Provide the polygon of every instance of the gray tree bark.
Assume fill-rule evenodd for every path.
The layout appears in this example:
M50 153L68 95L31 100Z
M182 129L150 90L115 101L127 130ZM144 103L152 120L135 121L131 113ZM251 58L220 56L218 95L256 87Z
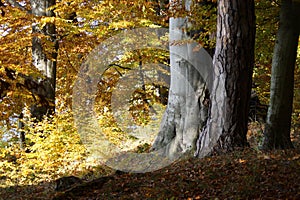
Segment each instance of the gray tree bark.
M270 101L264 133L265 138L264 141L263 148L267 150L272 149L284 149L293 147L290 137L291 118L293 102L294 82L294 73L300 27L300 1L282 0L282 3L280 11L280 17L279 28L273 54L270 95Z
M55 109L55 99L56 77L56 61L57 57L58 43L56 39L56 29L54 23L47 23L41 30L38 24L32 24L32 30L33 34L40 33L48 36L53 44L52 52L51 52L50 56L47 56L40 37L38 36L33 36L32 41L32 62L35 67L42 72L43 78L36 79L27 77L23 86L30 91L35 98L36 102L35 104L31 106L31 115L38 120L41 120L43 116L53 114ZM55 0L30 0L31 10L26 12L36 15L34 16L46 16L50 17L54 16L54 12L48 8L55 5ZM25 134L22 129L24 126L23 118L23 114L20 114L19 119L18 125L20 137L21 148L25 148ZM11 4L23 10L27 9L14 0L10 0Z
M196 140L201 129L205 121L208 107L205 104L205 94L211 73L212 73L212 60L208 53L202 48L195 53L196 44L187 42L187 31L189 27L189 22L187 17L185 18L170 18L170 28L169 35L171 44L170 47L171 82L169 92L168 103L167 108L162 121L158 135L152 146L153 150L163 149L165 156L172 158L195 148ZM192 2L192 0L187 0L183 6L188 11ZM172 7L173 1L169 1Z
M44 115L53 113L55 108L55 98L56 76L56 62L58 46L58 42L56 40L56 29L54 23L47 23L41 30L37 24L32 26L33 33L41 33L49 37L53 44L53 48L49 58L46 54L41 40L38 36L34 36L32 40L32 56L33 64L36 68L40 70L45 77L42 79L38 80L38 87L36 92L39 97L39 101L34 105L32 106L31 111L32 116L41 119ZM55 0L31 0L30 3L31 3L32 13L37 16L45 16L50 17L54 16L54 12L48 8L55 5Z
M213 60L214 73L213 86L210 98L210 110L208 119L206 125L197 141L197 147L196 156L201 157L213 152L217 153L230 151L238 147L243 147L248 145L246 137L249 106L249 102L250 98L252 81L252 74L254 63L255 22L254 7L254 0L219 0L218 5L217 34L216 49Z

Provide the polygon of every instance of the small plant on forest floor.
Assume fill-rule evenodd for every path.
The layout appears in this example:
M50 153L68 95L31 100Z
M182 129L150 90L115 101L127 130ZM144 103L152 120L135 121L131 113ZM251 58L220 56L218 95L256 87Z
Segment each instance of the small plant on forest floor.
M250 122L248 126L247 139L251 147L258 150L262 146L264 137L263 132L264 128L264 124L263 124L259 122Z

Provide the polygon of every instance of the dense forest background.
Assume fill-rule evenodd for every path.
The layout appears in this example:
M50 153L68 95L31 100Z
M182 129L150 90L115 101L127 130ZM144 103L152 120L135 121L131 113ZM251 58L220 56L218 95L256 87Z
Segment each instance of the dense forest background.
M89 183L77 191L83 191L102 183L100 177L106 176L112 177L116 170L104 165L87 149L74 121L78 115L74 116L73 107L74 86L82 69L91 52L99 45L122 32L139 28L169 28L170 19L189 19L189 26L182 32L201 45L213 59L216 47L218 7L224 1L194 0L188 9L178 1L150 1L146 0L130 1L93 1L77 0L73 1L35 0L28 1L2 0L0 4L0 127L0 186L5 192L16 191L20 189L49 193L49 185L40 186L41 183L54 183L62 177L80 177L71 183ZM286 19L282 9L287 1L255 0L255 47L249 50L254 52L252 84L248 110L240 110L250 116L245 121L248 128L246 138L250 147L245 152L233 153L226 147L228 154L196 161L192 159L180 164L171 165L164 171L155 172L153 176L161 178L154 180L163 183L163 177L168 180L178 172L182 172L182 177L188 176L184 171L202 182L207 179L207 186L220 178L219 174L229 177L235 177L229 173L230 169L241 170L240 177L248 175L241 173L247 171L253 173L261 174L268 184L272 172L265 173L261 171L263 167L270 165L272 169L278 167L280 173L286 170L285 165L289 165L292 170L291 174L299 172L299 141L300 93L299 70L300 62L299 29L296 43L287 43L297 47L294 66L286 66L291 72L292 76L286 76L292 83L292 113L282 114L289 125L287 137L291 140L280 145L268 146L265 138L271 138L270 126L265 126L266 120L273 120L267 115L269 102L277 102L272 97L271 76L276 51L275 44L278 43L280 23L282 19L298 22L299 16L291 11ZM162 134L160 127L164 112L168 104L169 86L163 85L170 80L170 55L168 51L153 49L136 49L109 64L96 85L97 89L94 108L98 124L108 141L125 152L150 153L154 141L158 147L157 133ZM129 102L127 113L117 113L120 118L125 119L124 124L134 124L133 128L120 128L120 122L111 103L116 86L130 73L138 76L140 88L135 89L129 99L117 98L118 102ZM117 171L117 182L140 184L144 180L151 180L152 175L147 173L142 179L139 175L130 175ZM164 66L158 71L152 71L147 68L147 63L160 64ZM163 199L177 197L176 187L172 184L170 196L163 194ZM148 137L139 137L127 132L141 129ZM164 192L153 189L143 193L160 195ZM191 190L196 187L190 179L189 187L181 186L187 190ZM212 192L207 198L225 195L224 190L221 194ZM190 191L194 199L202 196ZM292 147L296 149L285 151L276 151ZM129 113L131 117L127 122L125 115ZM289 190L291 198L296 191ZM110 189L105 189L107 193L114 194ZM96 148L106 148L100 143ZM235 169L240 165L244 165L243 169ZM27 187L35 184L35 190ZM292 1L295 5L299 8L297 1ZM288 91L288 86L280 89ZM236 191L228 188L228 193ZM281 181L285 177L276 177ZM250 178L254 185L256 180ZM203 173L201 179L201 170L208 173ZM288 190L283 186L282 191ZM238 147L231 150L240 150ZM275 162L279 160L281 164Z

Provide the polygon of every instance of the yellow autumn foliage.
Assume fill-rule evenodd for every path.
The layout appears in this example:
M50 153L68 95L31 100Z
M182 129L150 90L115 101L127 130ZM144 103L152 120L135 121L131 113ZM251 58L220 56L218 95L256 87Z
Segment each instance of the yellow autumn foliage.
M37 124L29 123L25 130L27 147L25 151L20 149L17 144L15 144L6 148L1 148L0 167L1 172L3 178L0 182L2 186L7 185L16 185L33 184L42 180L50 180L65 175L72 174L81 175L82 171L85 170L85 149L80 140L73 123L70 119L70 113L63 114L65 115L55 116L51 119L47 118Z

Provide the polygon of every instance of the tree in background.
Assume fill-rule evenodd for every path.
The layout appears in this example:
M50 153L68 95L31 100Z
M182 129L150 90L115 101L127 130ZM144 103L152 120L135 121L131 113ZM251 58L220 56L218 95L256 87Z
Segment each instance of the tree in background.
M49 114L53 114L55 107L55 99L56 77L56 68L58 45L55 23L54 25L50 20L45 20L44 24L34 24L32 27L33 33L34 35L32 39L32 60L33 64L38 70L42 72L43 78L38 81L37 90L42 90L41 92L37 92L40 98L38 103L32 106L31 114L35 117L41 119L43 115ZM50 17L48 19L54 19L54 12L51 8L55 5L55 0L32 0L31 3L32 14L36 16L43 16ZM43 41L44 43L48 42L48 49L45 48L42 42L41 36L47 36L46 41Z
M290 137L291 121L291 116L293 107L294 85L294 75L296 58L300 27L300 1L282 0L280 12L280 19L276 42L275 44L272 62L272 70L270 94L270 101L264 134L265 138L263 146L264 149L284 149L293 147Z
M56 28L54 24L50 19L54 19L54 13L51 9L55 4L55 0L48 0L44 1L40 0L34 0L30 1L30 9L27 9L26 4L24 6L13 0L9 0L8 2L15 7L34 15L36 17L47 17L43 24L39 23L37 19L32 25L32 38L31 53L33 66L43 75L37 78L23 74L21 75L25 78L24 82L18 85L24 89L29 90L35 102L30 107L31 116L40 121L46 115L54 114L55 104L56 73L56 63L58 47L58 43L56 39ZM20 138L21 148L24 148L25 144L25 134L23 130L24 127L23 116L22 112L19 117L19 123L18 127L20 130Z

